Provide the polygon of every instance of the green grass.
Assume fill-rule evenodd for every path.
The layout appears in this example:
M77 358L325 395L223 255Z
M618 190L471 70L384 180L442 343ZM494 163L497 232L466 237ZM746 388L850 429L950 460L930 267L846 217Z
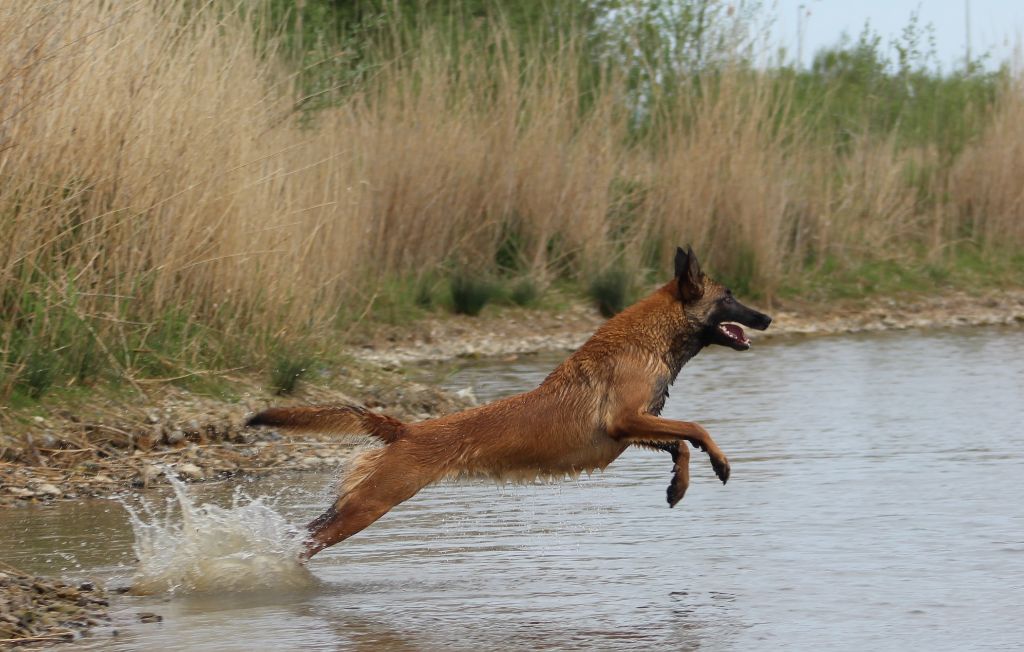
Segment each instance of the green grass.
M18 377L18 385L29 397L38 399L44 395L51 387L58 372L59 358L54 352L35 350L29 354L23 363L24 367Z
M232 381L217 373L218 365L233 363L250 371L266 369L270 389L279 394L293 394L312 371L324 365L325 354L313 342L301 336L264 347L241 348L237 342L228 344L222 335L191 323L185 311L175 311L128 339L128 351L109 352L115 362L131 368L134 379L171 378L174 383L196 393L233 401L239 395ZM1024 287L1024 253L1009 252L999 255L985 255L966 245L943 258L929 261L919 252L908 252L908 261L870 261L854 265L833 259L808 267L782 287L779 297L826 303L838 300L863 300L883 296L927 295L947 291L977 292L1001 288ZM103 356L90 341L86 325L52 307L52 314L37 313L37 318L65 320L59 332L66 338L63 345L30 349L24 339L18 350L17 379L6 398L7 407L17 413L42 405L56 405L97 392L131 388L114 367L103 370ZM513 298L519 291L532 298L524 304L539 310L561 312L581 296L593 302L605 317L615 315L636 298L630 275L623 268L613 267L584 288L569 280L559 281L542 294L533 282L516 281L504 288L509 303L520 304ZM479 311L504 289L495 282L478 283L476 277L454 274L448 281L461 291L462 309ZM390 299L387 310L369 314L364 323L369 328L381 318L401 314L410 319L422 318L424 311L417 306L415 284L405 281L392 281L395 285L409 289ZM263 348L272 350L269 360L262 360L256 350ZM345 342L327 337L341 347Z
M307 374L313 362L312 358L302 355L282 354L277 355L271 368L271 386L277 395L288 395L294 393L298 385L300 378Z
M1010 254L1003 256L984 256L968 248L941 260L869 261L847 267L834 260L826 260L819 268L808 270L781 288L780 296L784 298L798 298L814 301L865 299L877 296L895 296L909 294L933 294L944 291L977 291L1024 286L1024 254Z
M7 385L8 391L15 390L37 399L47 393L55 383L64 381L89 382L99 375L102 364L99 346L88 322L78 311L78 292L70 277L59 290L41 283L32 290L17 297L6 294L0 300L0 310L12 317L2 335L2 346L0 350L0 387Z
M414 296L414 302L417 307L424 310L429 310L433 308L436 301L434 285L430 277L425 277L420 279L416 284Z

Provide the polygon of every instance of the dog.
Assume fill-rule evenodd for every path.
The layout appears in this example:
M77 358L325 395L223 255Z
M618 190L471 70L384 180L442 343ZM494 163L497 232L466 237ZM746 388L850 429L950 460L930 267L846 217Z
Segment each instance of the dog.
M545 476L562 478L605 468L633 444L668 451L673 457L673 476L666 495L671 507L682 498L689 484L689 454L685 441L706 452L715 473L724 484L731 474L728 459L705 428L697 423L659 418L670 388L685 363L708 345L723 345L742 352L751 347L741 325L758 330L769 328L771 317L741 304L730 290L705 275L692 248L676 248L674 279L604 323L593 336L549 375L537 389L446 416L409 424L355 405L268 408L249 419L247 425L351 435L369 435L382 445L359 454L342 480L337 500L309 525L303 560L357 533L426 486L444 478L481 476L503 480L526 481Z

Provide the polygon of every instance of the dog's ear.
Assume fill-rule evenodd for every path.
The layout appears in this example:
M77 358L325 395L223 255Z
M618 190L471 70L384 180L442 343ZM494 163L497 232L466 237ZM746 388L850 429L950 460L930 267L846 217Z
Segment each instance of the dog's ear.
M680 296L685 303L699 299L703 296L703 273L700 267L697 257L689 245L686 251L678 246L675 258L675 273L679 286Z

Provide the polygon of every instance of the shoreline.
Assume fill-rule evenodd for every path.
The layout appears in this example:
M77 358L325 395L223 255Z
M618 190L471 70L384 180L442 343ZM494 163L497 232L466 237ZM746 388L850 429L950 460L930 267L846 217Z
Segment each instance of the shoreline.
M511 312L487 318L456 316L433 317L411 327L383 329L374 337L348 350L354 358L389 369L398 369L402 366L467 358L486 358L577 349L605 320L586 304L576 303L557 314L535 311ZM774 318L771 327L765 332L747 331L752 341L799 336L823 336L916 329L938 329L986 326L1024 326L1024 289L989 291L976 295L959 292L901 299L889 297L836 303L830 306L808 303L786 302L764 308ZM524 337L521 332L540 331Z
M272 405L355 402L404 420L418 420L472 406L475 402L471 392L452 393L411 379L403 372L417 365L462 359L499 358L554 351L570 352L582 344L604 321L590 305L578 302L560 310L499 309L482 317L451 316L432 317L406 326L375 328L372 337L344 349L353 362L302 384L290 397L271 394L252 378L233 379L242 386L238 396L215 398L172 386L158 386L128 395L89 394L85 401L36 410L37 414L0 430L0 508L84 497L105 498L167 482L164 477L169 470L188 483L285 471L337 468L345 459L352 444L329 436L283 436L274 431L244 428L245 416ZM774 320L769 331L748 333L752 340L903 330L991 326L1024 327L1024 288L971 295L962 292L906 299L886 298L824 307L814 304L767 307Z

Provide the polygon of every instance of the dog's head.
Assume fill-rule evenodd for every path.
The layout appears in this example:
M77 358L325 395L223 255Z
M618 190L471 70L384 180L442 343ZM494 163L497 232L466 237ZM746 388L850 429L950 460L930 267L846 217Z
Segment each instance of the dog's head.
M740 304L729 289L709 278L701 269L695 253L689 248L685 251L678 247L675 259L675 273L679 296L688 319L698 327L704 345L718 344L742 351L750 348L750 342L740 325L759 330L767 329L772 320L769 316Z

